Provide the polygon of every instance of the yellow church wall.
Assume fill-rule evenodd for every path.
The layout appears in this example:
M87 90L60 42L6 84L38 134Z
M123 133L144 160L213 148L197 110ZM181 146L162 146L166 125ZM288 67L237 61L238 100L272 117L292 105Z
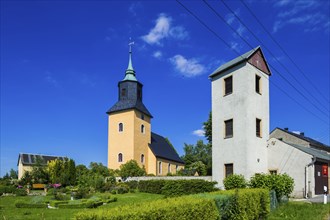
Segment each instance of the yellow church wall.
M149 147L149 143L151 143L151 130L150 117L147 116L139 111L135 110L134 111L134 158L141 167L145 167L147 173L149 173L149 155L148 151ZM144 160L142 163L141 158L142 153L144 156ZM142 124L144 127L144 131L142 132L141 128Z
M123 111L110 114L108 120L108 168L113 169L119 169L120 165L125 163L130 160L134 158L134 123L133 123L135 116L134 110L126 110L128 111ZM118 154L122 152L123 158L122 162L118 162ZM119 133L119 123L123 123L123 131Z
M152 149L148 148L148 170L146 170L147 172L147 174L152 174L156 175L157 173L156 174L157 168L157 160L155 156L151 150Z
M157 158L157 163L156 161L157 169L157 176L166 176L168 173L175 174L180 170L184 168L184 165L176 162L160 158ZM161 169L160 171L159 166L161 162ZM169 166L170 163L170 168ZM177 166L179 167L176 167Z

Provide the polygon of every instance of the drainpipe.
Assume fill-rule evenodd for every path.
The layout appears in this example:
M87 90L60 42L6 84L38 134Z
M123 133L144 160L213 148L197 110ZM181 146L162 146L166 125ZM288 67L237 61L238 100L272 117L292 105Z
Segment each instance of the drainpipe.
M305 168L305 196L306 200L308 197L308 193L307 189L308 183L308 167L312 165L314 165L315 161L316 163L316 158L317 157L313 156L312 162L306 165Z

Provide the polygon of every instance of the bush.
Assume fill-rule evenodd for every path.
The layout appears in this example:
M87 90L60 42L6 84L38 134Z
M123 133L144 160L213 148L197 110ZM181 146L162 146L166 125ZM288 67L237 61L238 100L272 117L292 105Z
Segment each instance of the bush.
M95 220L102 219L112 219L116 220L123 219L128 220L153 219L162 220L185 219L202 219L215 220L219 218L219 214L216 207L214 201L207 199L188 197L179 197L181 198L176 198L153 201L154 202L146 202L132 205L128 205L120 207L113 208L109 210L103 209L98 210L89 212L80 212L75 215L75 219L80 220L84 220L91 219Z
M234 189L239 188L246 188L247 186L247 182L244 177L243 175L233 174L224 179L223 182L226 190Z
M184 195L194 194L206 192L210 192L215 191L215 187L213 186L217 183L215 182L211 182L203 180L195 179L197 180L169 180L165 181L165 184L163 188L162 186L161 194L165 195L167 197L179 196Z
M135 180L130 181L126 182L126 183L131 191L132 188L134 190L138 188L138 184L139 182Z
M250 187L253 188L265 188L270 190L274 190L276 193L277 200L280 201L283 196L289 196L289 195L293 190L294 185L294 181L291 177L286 174L270 175L272 174L255 174L250 180Z
M57 201L53 200L49 202L50 206L55 207L57 207L61 204L66 204L69 202L67 201Z
M117 198L115 197L113 198L107 199L102 202L106 203L110 203L118 201L117 200Z
M74 196L77 200L78 199L87 198L89 191L89 189L85 187L79 187L75 193Z
M117 189L117 193L120 194L124 194L129 192L129 189L125 187L118 187Z
M142 179L139 183L138 187L140 192L143 192L157 194L161 194L162 192L162 188L165 184L165 180L146 180L142 181Z
M19 188L15 189L15 192L13 192L17 195L15 196L26 196L27 195L27 191L25 189L21 188Z
M16 187L12 186L10 186L0 185L0 196L5 193L14 193L16 191Z
M18 208L47 208L47 204L39 204L41 203L37 204L26 203L24 202L19 201L15 203L15 207Z

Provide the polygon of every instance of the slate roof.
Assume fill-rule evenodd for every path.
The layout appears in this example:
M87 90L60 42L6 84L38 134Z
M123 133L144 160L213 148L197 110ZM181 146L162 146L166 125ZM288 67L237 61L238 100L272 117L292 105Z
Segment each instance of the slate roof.
M35 165L37 161L37 158L40 158L42 162L41 161L41 165L46 165L48 161L58 159L64 160L65 157L59 156L52 156L48 155L34 154L20 153L18 159L18 161L17 166L19 163L20 157L22 160L22 164L25 165Z
M289 134L306 141L312 146L317 147L321 149L323 149L330 152L330 146L329 146L318 141L309 137L304 136L306 135L297 134L288 130L282 129L277 127L273 130L278 129Z
M173 161L184 164L184 162L179 156L173 147L167 142L165 138L157 134L152 132L151 135L151 144L149 144L149 146L151 150L154 154L157 157L168 160Z
M140 100L133 100L127 99L129 100L121 100L119 101L106 112L108 114L115 112L124 111L122 110L136 109L149 116L152 118L152 116L151 114L145 106Z
M302 151L315 157L319 159L321 159L325 160L330 161L330 154L328 154L325 152L324 151L312 148L299 145L290 143L284 142L285 143L296 148L297 149Z

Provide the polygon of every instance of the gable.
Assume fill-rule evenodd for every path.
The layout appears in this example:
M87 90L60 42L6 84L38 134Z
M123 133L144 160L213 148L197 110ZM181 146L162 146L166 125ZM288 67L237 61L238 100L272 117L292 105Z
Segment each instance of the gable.
M254 66L255 67L268 75L271 75L271 73L269 69L268 65L260 49L258 49L253 55L249 57L247 62Z

